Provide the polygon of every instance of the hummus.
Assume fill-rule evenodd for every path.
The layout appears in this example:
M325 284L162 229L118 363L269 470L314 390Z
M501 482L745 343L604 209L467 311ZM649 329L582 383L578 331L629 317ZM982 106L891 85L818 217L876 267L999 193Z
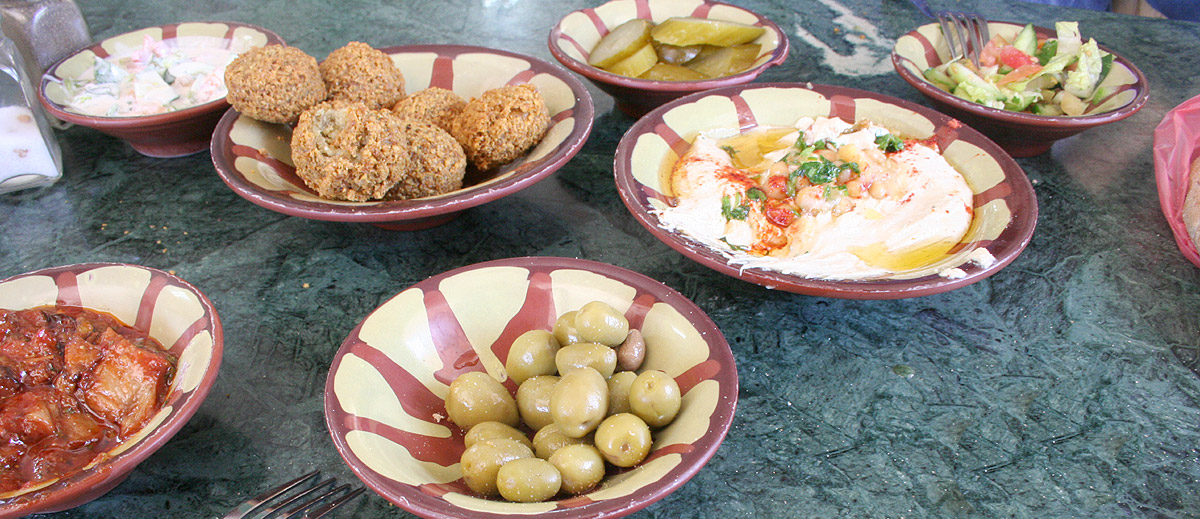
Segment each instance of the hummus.
M727 256L730 263L812 278L850 280L889 277L901 273L948 271L958 265L933 268L956 251L973 218L973 195L964 178L943 158L933 142L899 138L884 128L870 123L851 124L836 118L803 118L792 128L768 128L721 139L714 135L699 135L671 172L670 187L677 203L657 212L663 226L687 235ZM991 257L985 252L969 259L980 263Z

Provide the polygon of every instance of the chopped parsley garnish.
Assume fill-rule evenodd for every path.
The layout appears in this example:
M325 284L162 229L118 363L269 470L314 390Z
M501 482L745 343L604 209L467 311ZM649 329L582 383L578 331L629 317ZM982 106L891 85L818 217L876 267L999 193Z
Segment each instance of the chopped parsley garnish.
M904 146L904 141L890 133L876 136L875 143L883 152L896 152L902 150Z
M728 220L745 220L749 213L750 206L743 202L740 195L733 195L737 198L732 198L727 195L722 197L722 215Z
M746 193L747 198L751 200L762 200L766 198L766 193L762 189L755 187L749 189Z
M731 146L727 145L723 145L719 147L721 149L727 153L732 157L736 155L737 152L736 149Z
M746 251L750 249L747 247L741 246L730 243L724 236L718 239L723 242L727 245L733 250L738 251Z
M819 157L819 160L806 162L798 169L808 180L814 184L824 184L834 182L838 179L843 168L823 157Z

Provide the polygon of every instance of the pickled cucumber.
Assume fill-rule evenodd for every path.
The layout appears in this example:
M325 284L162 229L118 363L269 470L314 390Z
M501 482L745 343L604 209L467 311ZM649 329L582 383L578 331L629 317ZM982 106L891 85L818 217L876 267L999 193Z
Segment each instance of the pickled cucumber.
M662 81L689 81L707 79L705 75L680 65L659 62L638 77L644 79Z
M764 33L765 29L761 27L720 20L689 17L675 17L666 20L654 27L650 32L652 38L662 44L678 46L705 44L727 47L747 43L754 40Z
M742 44L729 47L717 48L710 47L684 66L707 77L720 77L739 73L751 67L758 57L761 47L757 44Z
M605 69L610 72L627 77L637 77L651 68L657 63L658 58L651 44L647 43L640 49L630 56Z
M643 47L650 43L650 34L653 22L643 19L633 19L618 26L602 38L589 54L588 63L593 66L600 68L608 68L642 50Z

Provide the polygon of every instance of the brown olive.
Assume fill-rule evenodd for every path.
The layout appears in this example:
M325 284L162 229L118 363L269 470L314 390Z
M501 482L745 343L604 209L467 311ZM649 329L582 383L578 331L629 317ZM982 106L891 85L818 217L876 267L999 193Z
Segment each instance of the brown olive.
M657 44L655 48L661 62L676 65L680 65L689 61L694 58L700 53L702 46L698 45L679 46L662 44Z
M553 334L561 346L572 344L583 341L578 331L575 326L575 319L578 311L570 311L561 315L557 320L554 326Z
M550 412L550 397L553 389L560 378L555 375L543 375L530 378L521 383L516 394L516 401L521 419L531 430L536 431L553 422L553 418Z
M555 451L548 460L559 470L562 482L561 489L565 492L572 494L580 494L593 488L601 481L605 474L604 460L598 450L593 445L578 444L565 446Z
M550 410L555 423L566 436L579 438L592 431L606 415L608 408L608 393L607 382L598 371L590 367L584 367L571 370L561 376L551 395Z
M606 379L615 371L618 355L613 348L597 343L583 342L569 345L559 349L555 359L558 372L561 376L571 370L583 367L591 367L595 369Z
M608 414L611 415L626 412L631 412L629 400L629 394L634 380L637 378L638 374L632 371L619 371L608 379L609 395L609 407Z
M630 413L621 413L607 417L597 429L595 435L595 447L608 462L619 467L631 467L641 462L649 453L652 443L650 430L647 424L639 417Z
M657 370L651 370L639 374L630 388L629 399L632 412L642 419L649 425L653 427L661 427L670 423L675 417L681 406L681 391L676 381L664 372Z
M630 326L624 315L608 304L601 301L593 301L582 306L576 315L574 322L580 336L584 341L600 343L610 347L619 345L626 337Z
M508 354L505 366L509 378L519 385L530 377L541 375L553 375L555 371L555 356L559 349L559 343L551 332L544 330L530 330L517 337L512 344Z
M493 496L498 494L498 489L496 484L497 474L501 466L508 462L516 459L533 457L532 451L522 443L508 439L492 439L477 443L464 451L460 460L464 481L471 490L483 496Z
M487 421L496 421L515 427L520 423L515 400L505 387L486 373L477 371L460 374L450 385L445 404L448 416L452 421L465 431L479 423Z
M507 500L515 502L538 502L548 500L558 493L561 487L562 480L559 470L547 460L536 458L522 458L508 462L500 467L497 474L497 485L500 495Z
M563 447L570 445L581 444L589 445L593 443L593 438L590 434L580 438L573 438L565 435L556 424L552 423L538 430L533 439L534 451L537 457L544 459L548 459L558 450Z
M521 431L513 427L503 423L494 421L487 421L475 425L464 435L464 445L468 448L479 442L494 439L508 439L517 441L532 449L532 443L528 437Z
M645 358L646 348L644 339L640 331L636 329L630 329L624 341L616 348L618 369L626 371L635 371L640 368Z

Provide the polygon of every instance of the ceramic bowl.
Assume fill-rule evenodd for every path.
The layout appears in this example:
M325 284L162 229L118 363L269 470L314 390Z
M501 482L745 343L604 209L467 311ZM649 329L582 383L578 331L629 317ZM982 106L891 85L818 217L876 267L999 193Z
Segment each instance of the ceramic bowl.
M1167 113L1155 130L1153 152L1156 180L1161 209L1171 229L1176 243L1182 254L1196 266L1200 268L1200 252L1188 231L1185 214L1194 222L1200 219L1200 207L1187 208L1186 201L1189 189L1200 190L1200 174L1193 172L1193 166L1200 157L1200 95L1182 103Z
M613 97L617 108L631 117L638 117L658 106L691 93L727 86L751 82L770 67L783 63L788 55L789 45L786 35L775 23L752 11L728 4L698 0L613 0L597 7L575 11L565 16L550 32L549 47L552 55L565 66L588 79L599 88ZM602 37L615 27L634 18L648 19L658 23L668 18L680 16L725 20L765 27L765 33L754 41L762 46L759 56L751 68L735 75L699 81L656 81L625 77L588 65L588 55Z
M326 383L325 417L336 447L357 476L390 502L422 517L494 519L520 517L575 518L618 517L641 509L683 485L712 457L730 427L737 400L738 376L730 348L718 328L696 305L671 288L642 275L612 265L570 258L529 257L488 261L439 274L397 294L375 310L352 331L335 356ZM447 420L444 402L450 383L462 372L485 371L515 392L517 386L506 378L504 360L515 337L530 329L552 329L557 316L593 300L602 300L624 312L632 327L642 330L648 348L643 369L662 369L676 379L683 393L682 410L671 424L654 432L654 442L648 458L635 468L610 472L598 488L577 497L539 503L512 503L477 497L463 483L459 460L464 449L462 431Z
M212 157L216 170L227 185L244 198L260 206L289 215L319 220L370 223L386 228L400 230L424 229L450 221L464 210L522 190L550 175L574 156L584 144L594 123L591 96L580 82L561 67L530 57L501 50L459 45L412 45L383 48L404 75L408 93L434 86L449 89L469 100L492 88L521 83L533 83L543 95L551 115L551 127L541 142L523 157L483 176L469 166L463 189L437 196L409 200L354 202L320 199L295 173L290 154L291 129L286 125L263 123L231 110L220 121L212 139Z
M843 87L787 83L766 83L731 87L693 95L665 105L642 118L624 135L617 148L614 167L618 193L634 217L657 238L686 256L721 273L770 288L802 294L855 299L891 299L929 295L965 286L990 276L1014 260L1030 240L1037 220L1037 202L1031 184L1014 160L986 137L949 117L922 106L875 93ZM964 238L946 257L926 266L876 279L853 281L806 278L761 268L731 264L723 253L661 225L656 211L674 203L667 184L672 167L698 133L732 129L748 130L760 126L790 126L801 117L838 117L849 122L869 120L907 137L935 140L947 161L963 175L974 194L974 219ZM996 260L983 268L968 259L977 248L985 248ZM960 268L962 277L943 277L939 272Z
M81 505L103 495L125 479L136 466L170 440L199 408L216 379L223 351L222 328L216 310L208 298L195 287L172 275L149 267L125 264L93 263L56 267L13 276L0 282L0 308L16 310L56 304L80 307L113 315L129 326L147 332L179 360L163 408L140 432L82 471L48 483L43 487L0 501L0 517L13 517L63 510Z
M175 45L197 36L219 38L223 47L235 50L270 44L283 44L283 40L277 35L263 28L236 22L213 23L178 23L146 28L106 39L74 54L51 66L41 79L38 91L39 99L50 115L67 122L96 129L104 133L127 141L138 152L151 157L175 157L193 154L208 148L213 129L230 105L224 96L201 105L163 114L129 117L109 117L85 115L74 111L66 106L69 97L63 87L63 80L77 77L88 69L97 57L102 58L140 48L145 37Z
M923 71L946 61L951 56L939 25L935 23L921 26L898 39L891 55L893 65L902 78L928 98L938 110L957 118L988 136L1014 157L1030 157L1049 151L1055 141L1078 134L1090 128L1122 120L1140 110L1148 99L1149 87L1143 74L1129 61L1100 44L1101 49L1114 55L1112 70L1101 85L1116 92L1097 103L1091 104L1082 116L1047 116L992 108L957 97L939 88L924 78ZM988 23L990 34L1014 37L1024 25L993 21ZM1050 29L1037 27L1038 37L1055 37L1055 32Z

